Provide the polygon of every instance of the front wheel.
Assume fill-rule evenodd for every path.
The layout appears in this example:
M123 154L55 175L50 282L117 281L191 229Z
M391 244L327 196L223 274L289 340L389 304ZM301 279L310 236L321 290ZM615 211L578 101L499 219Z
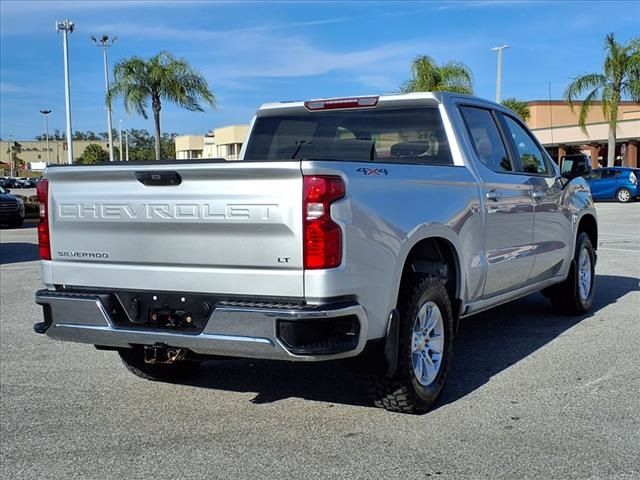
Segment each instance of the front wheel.
M633 197L632 196L631 191L625 188L621 188L616 194L616 198L618 202L623 203L627 203L631 201Z
M591 307L593 302L595 287L595 254L590 239L586 233L580 232L576 242L576 248L574 256L574 260L570 269L569 275L564 282L554 287L550 291L550 299L555 310L561 313L572 315L581 315L587 312Z
M450 300L442 281L433 277L427 277L417 284L401 312L398 369L396 374L391 378L379 375L369 377L370 391L375 405L390 411L406 413L424 413L433 405L443 388L452 357L454 322Z

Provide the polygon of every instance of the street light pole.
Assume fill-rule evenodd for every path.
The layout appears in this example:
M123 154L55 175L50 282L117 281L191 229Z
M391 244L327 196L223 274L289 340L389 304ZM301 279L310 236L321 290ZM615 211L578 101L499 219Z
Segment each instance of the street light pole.
M49 110L40 110L40 113L43 114L45 123L45 137L46 141L47 159L47 164L51 163L50 162L50 151L49 144L48 123L48 115L53 111Z
M126 154L125 158L128 163L129 160L129 149L128 134L128 130L125 130L125 140L126 150Z
M107 108L108 135L109 147L109 155L110 161L114 161L113 141L112 134L112 121L111 102L108 95L109 89L108 58L107 49L114 44L118 37L114 37L111 41L107 35L104 35L99 39L93 36L90 37L96 45L103 48L104 78L105 76L105 89Z
M502 60L503 50L511 47L508 45L497 46L490 50L498 52L497 75L496 88L496 103L501 103L501 94L502 72Z
M73 162L73 148L72 135L71 112L70 89L69 71L68 50L68 34L73 32L75 27L73 22L66 20L62 22L56 22L56 31L63 31L63 44L64 62L65 84L66 121L67 159L67 163L72 164Z
M119 123L119 159L121 163L123 160L123 153L122 130L122 121L120 118Z
M10 177L14 177L14 137L13 135L9 135L9 153L10 173Z

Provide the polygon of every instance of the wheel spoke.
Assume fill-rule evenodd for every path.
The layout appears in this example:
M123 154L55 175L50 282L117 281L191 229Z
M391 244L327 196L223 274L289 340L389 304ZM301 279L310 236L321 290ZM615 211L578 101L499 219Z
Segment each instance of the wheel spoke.
M429 318L427 323L426 328L425 334L429 334L440 320L440 315L439 310L431 308Z
M418 312L418 316L417 329L422 330L425 328L426 314L427 310L427 306L423 305Z
M444 341L443 337L440 335L436 335L429 338L428 346L430 350L436 353L442 353Z
M421 381L423 373L424 367L424 360L422 355L418 353L413 355L414 374L415 374L417 381Z

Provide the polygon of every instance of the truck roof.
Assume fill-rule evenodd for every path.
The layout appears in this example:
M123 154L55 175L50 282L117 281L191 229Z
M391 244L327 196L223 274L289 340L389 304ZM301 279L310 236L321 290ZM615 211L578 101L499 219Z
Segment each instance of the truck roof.
M270 110L293 110L305 108L305 103L313 101L330 101L367 98L378 97L378 104L383 104L386 106L392 106L397 103L405 105L413 103L417 105L431 104L436 105L444 102L451 97L461 97L483 102L488 104L497 105L494 102L474 96L455 93L437 91L439 92L419 92L376 95L361 95L341 97L336 97L316 98L305 101L290 101L272 102L263 104L259 107L258 112Z

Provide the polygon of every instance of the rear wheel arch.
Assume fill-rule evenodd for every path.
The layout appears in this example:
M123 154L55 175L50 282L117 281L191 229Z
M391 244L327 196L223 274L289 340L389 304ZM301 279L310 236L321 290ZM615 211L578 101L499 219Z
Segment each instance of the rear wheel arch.
M455 310L459 308L459 299L463 298L463 282L459 255L453 243L448 239L441 236L434 236L421 239L414 244L406 255L403 265L395 301L397 306L402 303L404 294L412 291L416 283L426 276L434 276L442 280ZM459 317L459 311L454 311L454 317Z

